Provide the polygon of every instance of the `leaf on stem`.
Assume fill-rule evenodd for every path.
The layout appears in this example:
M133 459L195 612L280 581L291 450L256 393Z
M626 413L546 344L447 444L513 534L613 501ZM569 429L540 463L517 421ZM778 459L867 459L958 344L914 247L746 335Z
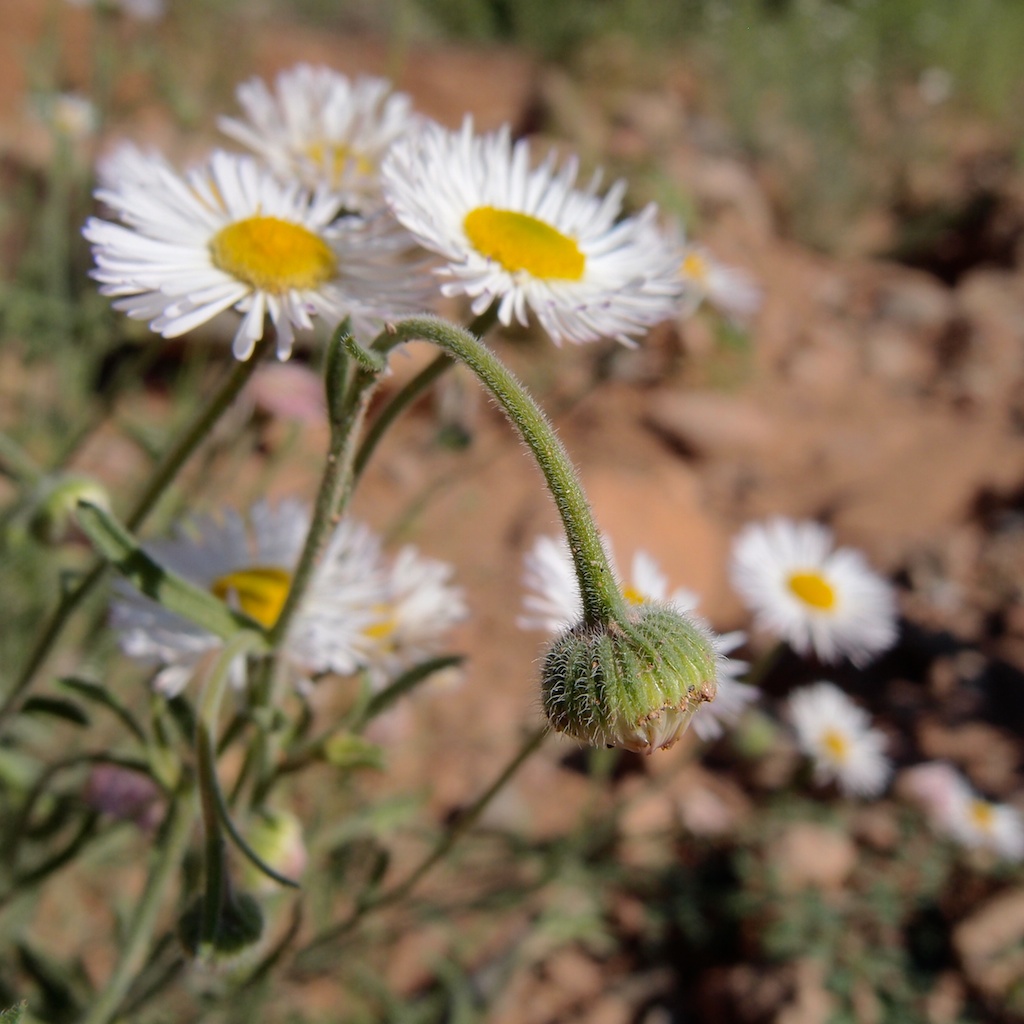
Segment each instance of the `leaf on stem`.
M138 542L110 512L90 502L80 502L77 511L79 524L97 551L143 593L170 611L183 617L226 641L244 629L262 636L265 632L261 625L242 613L230 608L214 595L192 584L159 564L141 548Z

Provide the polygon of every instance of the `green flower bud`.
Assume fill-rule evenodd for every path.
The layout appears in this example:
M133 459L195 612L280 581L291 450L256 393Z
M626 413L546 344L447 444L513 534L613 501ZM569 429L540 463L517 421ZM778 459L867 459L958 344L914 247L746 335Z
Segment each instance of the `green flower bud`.
M255 818L248 827L246 838L253 851L270 867L292 879L298 879L304 871L308 858L300 822L295 816L285 811L266 811ZM255 891L273 893L281 890L281 886L248 861L244 864L242 879L247 888Z
M101 484L91 478L78 474L61 474L45 479L40 485L32 506L28 523L29 530L38 541L48 545L56 545L67 541L76 528L75 514L78 501L85 500L109 510L109 496Z
M204 903L201 897L196 899L181 916L178 927L179 937L184 947L189 954L208 963L225 965L236 960L243 953L258 942L262 935L263 927L263 914L256 899L247 893L235 893L225 901L219 913L215 936L208 942L203 941L202 934Z
M601 626L576 625L554 640L545 656L542 673L542 696L544 709L554 729L592 745L616 746L643 753L670 747L681 737L698 706L716 695L716 655L709 630L667 604L646 602Z

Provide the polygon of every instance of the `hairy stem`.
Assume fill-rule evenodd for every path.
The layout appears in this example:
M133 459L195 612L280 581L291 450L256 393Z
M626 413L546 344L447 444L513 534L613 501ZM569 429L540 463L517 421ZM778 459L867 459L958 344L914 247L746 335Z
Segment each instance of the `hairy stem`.
M434 316L400 321L389 341L389 347L414 339L429 340L469 367L489 390L530 450L543 473L562 520L576 569L583 606L583 621L586 626L597 626L623 614L623 599L609 566L587 498L567 452L540 408L515 377L491 351L469 332Z

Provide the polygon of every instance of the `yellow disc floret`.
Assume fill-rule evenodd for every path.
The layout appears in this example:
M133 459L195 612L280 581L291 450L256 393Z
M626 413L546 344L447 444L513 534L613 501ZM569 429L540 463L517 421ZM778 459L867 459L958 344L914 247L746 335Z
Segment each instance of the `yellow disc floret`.
M486 257L495 260L511 273L522 271L537 279L578 281L583 278L586 260L575 241L543 221L524 213L486 206L473 209L465 218L463 227L470 242L476 250Z
M825 751L832 760L840 765L846 762L850 753L851 744L848 737L836 729L829 729L821 736L821 742Z
M985 800L975 799L970 803L969 814L972 823L981 831L987 833L992 831L995 821L995 811L992 804Z
M833 609L836 603L836 592L833 586L819 572L797 572L790 575L787 582L790 590L799 600L814 609L825 611Z
M337 259L325 240L303 226L274 217L253 216L228 225L213 236L209 244L213 264L219 269L257 289L271 293L281 293L291 290L313 290L325 284L337 272Z
M360 175L369 176L375 172L376 167L373 161L343 143L318 141L311 144L305 150L306 157L318 167L328 172L332 184L339 185L343 180L346 173L351 170Z
M701 284L707 283L708 269L707 263L703 256L696 252L690 251L684 258L681 265L680 270L683 277Z
M282 569L274 567L253 567L227 574L215 580L210 588L215 596L236 606L247 615L265 627L270 628L277 622L291 586L291 574Z

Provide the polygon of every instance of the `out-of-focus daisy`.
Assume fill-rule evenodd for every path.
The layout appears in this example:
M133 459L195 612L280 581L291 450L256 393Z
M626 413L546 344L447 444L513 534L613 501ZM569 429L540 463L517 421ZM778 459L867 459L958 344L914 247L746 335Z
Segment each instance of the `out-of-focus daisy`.
M704 301L732 320L742 321L752 317L760 308L762 297L761 290L750 275L745 271L725 265L716 259L705 247L688 242L681 247L679 273L683 286L682 316L690 316Z
M146 546L157 561L241 610L267 628L274 624L283 608L309 524L309 511L298 501L283 501L275 507L261 501L252 507L246 520L231 510L219 518L197 518L178 531L175 537ZM344 519L332 536L288 632L284 656L302 677L328 672L350 675L364 663L365 634L381 624L380 608L387 598L387 581L380 564L380 542L365 526ZM124 653L158 667L153 686L169 697L184 689L204 654L220 646L220 639L174 614L122 583L110 617Z
M868 797L877 795L883 790L891 772L891 764L885 754L886 738L882 732L871 727L869 715L847 697L845 693L833 684L824 681L795 691L788 700L788 713L796 733L800 749L813 760L815 780L820 783L835 782L844 794Z
M833 663L846 656L856 665L862 665L894 643L897 635L895 602L892 586L871 570L860 553L848 548L834 549L832 532L816 522L799 522L778 518L746 526L734 540L731 567L732 582L754 614L755 625L785 640L802 655L812 652L824 662Z
M904 787L916 801L922 805L936 830L947 835L968 848L990 850L1002 858L1015 861L1024 859L1024 823L1019 812L1011 806L988 801L976 794L965 778L950 764L943 762L928 762L907 770L902 777Z
M63 92L37 98L36 106L37 115L50 126L56 133L72 142L81 142L90 137L95 133L99 123L99 118L94 104L84 95L73 92Z
M273 90L260 78L253 78L237 87L237 97L247 119L221 117L218 125L227 135L256 152L282 180L298 180L309 189L324 186L340 194L347 209L362 211L380 206L380 165L391 144L418 124L408 95L394 91L389 80L361 75L353 80L329 68L301 64L277 75Z
M427 248L448 260L437 272L445 279L443 294L471 296L473 313L480 314L496 300L501 324L525 323L530 309L554 342L590 342L609 337L628 345L652 325L672 316L678 283L675 253L654 227L655 209L651 205L638 216L618 220L625 186L620 180L602 197L598 195L599 175L583 190L574 187L579 165L573 157L556 169L554 154L532 171L527 141L512 142L508 125L492 135L476 136L468 118L460 131L449 131L433 123L393 145L383 165L384 194L400 222Z
M310 330L314 313L332 325L350 315L355 333L370 338L388 318L425 308L423 280L407 259L409 240L388 217L338 219L340 198L325 192L310 194L293 184L282 184L253 158L215 152L207 164L178 176L162 158L137 153L121 160L127 171L123 181L99 190L96 196L122 220L122 225L91 217L83 231L92 244L101 293L115 297L114 305L132 317L149 321L151 328L167 338L182 335L232 307L244 314L232 346L237 359L247 359L263 332L267 315L276 329L278 358L287 359L292 349L295 329Z
M523 601L525 612L518 621L521 628L543 630L554 635L578 623L583 613L582 601L572 559L564 537L539 536L524 557L525 569L523 579L526 590ZM694 730L701 739L712 740L722 735L724 725L735 722L749 703L758 697L758 689L737 679L748 667L746 662L731 659L727 656L746 641L742 631L717 636L709 630L715 650L718 686L714 700L701 702L690 720ZM692 615L699 601L693 592L682 587L670 592L668 581L654 558L644 550L635 552L628 581L622 587L623 594L632 605L654 602L669 603L680 613Z
M81 8L90 7L121 13L141 21L156 21L162 18L166 12L165 0L66 0L70 5Z
M357 643L357 651L374 684L379 687L394 679L404 671L437 654L443 649L446 634L452 627L466 618L468 611L461 588L451 584L453 569L449 564L421 556L413 546L404 546L384 573L384 593L373 609L377 620L362 633Z

